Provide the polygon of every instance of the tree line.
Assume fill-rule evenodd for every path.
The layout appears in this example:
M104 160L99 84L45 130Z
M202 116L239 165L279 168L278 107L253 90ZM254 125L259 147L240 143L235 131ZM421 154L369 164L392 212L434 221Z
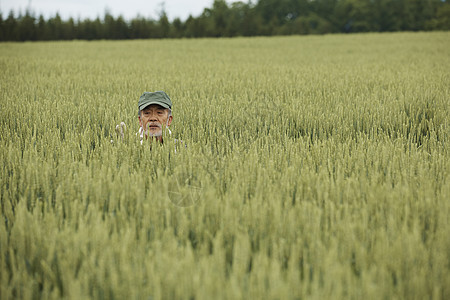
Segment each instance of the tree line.
M74 19L62 20L59 14L46 19L41 15L37 17L30 10L16 16L12 10L6 18L0 13L0 41L72 40L123 39L172 38L222 37L251 36L259 36L308 34L409 31L450 30L450 0L259 0L255 3L238 1L229 4L224 0L215 0L210 8L206 8L198 17L190 16L184 21L176 17L171 23L164 9L160 11L158 18L154 19L141 17L126 20L121 16L115 17L106 11L102 19Z

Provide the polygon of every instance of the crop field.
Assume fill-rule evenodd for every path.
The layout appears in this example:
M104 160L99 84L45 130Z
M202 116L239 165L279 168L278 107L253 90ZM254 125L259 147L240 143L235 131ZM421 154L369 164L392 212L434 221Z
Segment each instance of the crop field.
M366 34L257 38L18 43L0 43L0 178L1 196L0 245L0 299L408 299L450 299L450 32ZM147 140L141 145L135 133L139 130L137 100L144 91L165 90L173 101L173 122L163 144ZM115 128L122 120L128 126L123 139L116 135Z

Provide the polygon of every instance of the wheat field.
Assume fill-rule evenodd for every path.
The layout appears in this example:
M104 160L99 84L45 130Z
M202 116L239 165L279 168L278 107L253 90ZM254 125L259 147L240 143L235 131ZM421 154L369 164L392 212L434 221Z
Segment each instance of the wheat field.
M366 34L257 38L15 43L0 43L0 175L1 197L0 245L0 299L450 299L450 32L420 33ZM138 129L137 102L143 91L165 90L173 101L172 135L161 145L150 141L141 145L135 135ZM123 140L116 136L114 128L123 120L128 126ZM187 147L179 147L173 138L183 140Z

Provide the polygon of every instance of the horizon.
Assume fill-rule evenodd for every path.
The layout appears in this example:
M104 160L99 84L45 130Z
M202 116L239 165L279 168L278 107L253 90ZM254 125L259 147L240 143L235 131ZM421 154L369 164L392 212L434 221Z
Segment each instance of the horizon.
M63 20L67 20L71 18L75 20L83 20L87 19L94 20L98 18L102 20L107 12L115 18L121 17L126 21L138 18L152 19L158 20L160 12L165 11L170 22L177 18L183 21L187 20L189 16L196 17L200 15L206 8L211 8L214 0L190 0L186 1L180 0L168 0L164 1L156 0L145 1L141 0L130 0L126 2L115 0L111 1L103 0L93 3L86 0L65 0L61 1L53 0L39 0L35 1L27 0L0 0L0 13L4 16L8 16L12 11L15 17L26 14L27 12L36 17L42 16L46 19L53 18L58 14Z

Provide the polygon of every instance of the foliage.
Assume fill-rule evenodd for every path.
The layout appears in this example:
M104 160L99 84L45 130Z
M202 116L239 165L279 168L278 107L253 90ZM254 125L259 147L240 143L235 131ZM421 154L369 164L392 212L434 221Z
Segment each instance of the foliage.
M89 20L62 20L58 14L46 21L42 16L36 17L29 11L17 17L11 12L5 21L0 13L0 41L68 40L79 39L87 40L110 39L121 39L174 38L257 36L366 32L450 30L450 5L448 1L434 0L317 0L313 1L301 0L260 0L255 3L238 1L229 4L224 0L214 0L211 8L205 8L202 14L196 17L191 16L186 20L174 19L171 23L163 7L159 13L158 20L146 19L139 16L127 22L121 15L116 18L106 11L103 19Z
M450 299L450 204L449 33L367 34L261 38L29 43L0 43L1 84L0 153L1 220L0 225L0 299L103 299L430 299ZM184 149L169 138L161 145L137 141L137 100L144 90L166 90L174 102L172 135L188 144ZM114 128L122 120L130 128L123 141L115 137Z

